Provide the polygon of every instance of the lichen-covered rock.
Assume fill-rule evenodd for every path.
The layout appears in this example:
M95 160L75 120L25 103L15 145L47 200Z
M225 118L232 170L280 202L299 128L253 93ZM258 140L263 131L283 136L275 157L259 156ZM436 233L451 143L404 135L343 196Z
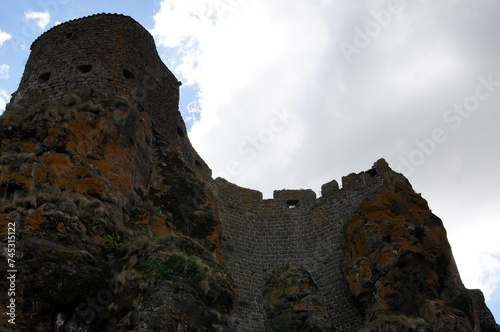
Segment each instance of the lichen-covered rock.
M106 331L172 331L176 330L187 331L217 331L221 329L228 331L236 330L229 316L233 308L234 294L232 282L225 269L216 263L209 251L190 238L171 233L166 236L158 238L138 252L134 245L130 246L128 254L124 258L124 265L130 268L117 275L115 295L109 307L113 318L108 324Z
M345 255L343 266L350 289L368 322L377 320L377 326L383 323L385 316L402 315L409 317L422 317L426 325L434 328L441 327L448 331L472 331L475 323L472 303L467 291L460 280L442 222L429 209L426 201L413 191L410 185L405 179L391 176L384 179L384 188L375 190L366 196L345 226L341 239ZM388 320L387 324L401 326L402 321L394 322ZM408 326L423 324L412 322Z
M216 331L218 326L232 327L228 317L232 311L234 294L232 283L220 259L220 224L215 213L214 201L204 181L183 160L179 153L154 144L151 121L146 113L138 111L133 104L123 100L109 100L92 90L82 90L59 101L47 100L41 97L10 105L0 119L0 190L2 197L0 208L1 231L5 235L8 223L16 224L18 269L22 279L18 280L17 331L37 329L54 330L58 328L116 330L106 322L115 322L119 330L161 330L165 325L175 330L179 325ZM191 262L187 269L197 266L203 278L194 280L188 275L155 276L147 274L142 265L150 256L165 260L171 252L180 253L180 259ZM134 272L141 276L124 285L119 283L118 277ZM128 257L136 248L137 241L146 243L146 248ZM114 301L123 301L120 308ZM2 291L2 304L6 294Z
M266 300L264 307L266 313L265 330L269 332L287 331L291 332L334 331L327 318L326 313L321 302L321 296L310 274L301 266L293 266L274 269L269 276L265 285L265 293L264 297Z

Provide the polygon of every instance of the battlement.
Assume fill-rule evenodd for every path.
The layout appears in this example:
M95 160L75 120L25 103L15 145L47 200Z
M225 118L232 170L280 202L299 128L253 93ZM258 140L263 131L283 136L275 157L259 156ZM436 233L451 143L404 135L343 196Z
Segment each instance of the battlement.
M369 170L358 173L353 173L342 177L342 188L340 188L338 183L335 179L322 185L321 190L321 197L318 199L316 193L311 189L290 189L274 190L272 199L265 200L270 201L289 202L289 205L298 205L291 203L295 202L299 203L302 202L308 205L313 205L316 201L345 194L351 191L363 190L380 182L381 176L383 176L389 171L391 176L398 176L389 167L388 163L383 159L379 159ZM263 193L257 190L241 187L222 178L217 178L215 181L219 188L228 195L243 200L258 202L263 201ZM401 180L405 180L403 176Z
M264 287L266 279L275 269L291 266L302 266L312 277L321 293L323 304L330 320L337 329L348 331L357 330L362 319L356 307L351 301L344 275L340 267L344 254L340 248L340 240L343 227L355 209L370 190L368 188L382 188L386 177L396 178L400 176L391 170L385 161L381 159L375 163L371 169L363 172L350 174L342 178L342 189L335 180L322 185L320 198L312 189L289 190L285 189L274 191L273 198L263 200L261 192L240 187L220 178L215 180L220 219L225 240L223 248L223 259L230 271L239 289L240 302L248 303L247 307L240 308L239 316L242 328L246 330L262 330L266 314L264 305L266 301L261 291Z
M313 205L316 199L316 193L309 189L307 190L275 190L273 196L275 200L284 202L286 207L290 209L294 209L306 207L309 207Z

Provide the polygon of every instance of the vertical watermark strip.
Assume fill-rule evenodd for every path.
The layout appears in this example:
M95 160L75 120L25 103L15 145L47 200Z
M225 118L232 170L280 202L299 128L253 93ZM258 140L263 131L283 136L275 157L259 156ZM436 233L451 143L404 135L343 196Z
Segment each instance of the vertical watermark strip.
M8 222L7 245L7 262L8 268L6 278L8 281L8 285L7 296L8 302L6 306L7 308L7 316L9 317L8 322L13 325L15 325L16 315L16 278L17 274L16 263L16 243L17 239L16 234L16 225L12 222Z

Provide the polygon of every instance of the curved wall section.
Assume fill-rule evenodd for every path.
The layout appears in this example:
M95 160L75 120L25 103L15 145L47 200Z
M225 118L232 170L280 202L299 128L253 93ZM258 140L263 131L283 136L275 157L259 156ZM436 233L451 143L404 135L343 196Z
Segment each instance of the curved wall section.
M385 162L378 162L371 170L357 174L351 174L343 178L343 186L340 190L335 180L322 186L322 196L318 199L313 190L276 190L272 199L262 199L262 194L257 191L239 187L220 178L216 179L218 190L219 215L221 220L224 241L222 256L238 288L238 317L243 331L262 331L266 320L264 291L266 280L274 269L285 267L300 266L310 274L318 288L322 304L334 329L340 331L356 331L362 327L364 319L354 303L341 267L344 254L340 243L343 226L347 221L353 210L371 189L383 187L383 176L377 174L377 169L384 166Z
M69 92L88 87L97 89L106 94L127 97L145 97L143 91L145 82L156 82L169 87L173 93L171 99L178 95L178 82L175 77L160 60L157 54L153 38L145 29L134 20L127 16L110 14L100 14L60 24L49 30L36 39L31 46L31 53L19 89L13 96L14 102L20 99L30 90L42 91L46 97L52 99L60 99Z
M211 178L211 171L190 144L184 122L178 108L180 83L159 57L152 35L131 17L117 14L98 14L63 23L52 28L36 39L31 46L31 52L19 87L12 97L12 102L17 102L35 92L41 93L46 99L59 100L72 93L84 89L93 89L100 95L113 100L123 100L149 115L159 144L177 151L190 164L202 174Z

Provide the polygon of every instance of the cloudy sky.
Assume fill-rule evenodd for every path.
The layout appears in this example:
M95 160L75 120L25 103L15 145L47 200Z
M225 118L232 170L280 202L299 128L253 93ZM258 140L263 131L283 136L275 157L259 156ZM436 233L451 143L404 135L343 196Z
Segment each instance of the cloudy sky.
M354 172L369 169L376 160L384 157L393 169L406 175L416 191L426 198L433 212L443 219L465 285L470 288L481 288L496 318L500 320L500 129L500 38L500 0L388 1L306 0L167 0L145 1L3 0L0 4L0 111L18 86L29 52L29 45L42 32L61 22L99 12L113 12L131 15L154 35L162 59L183 83L180 108L188 127L193 145L213 170L214 176L221 176L241 186L261 190L268 199L275 189L311 188L318 193L322 184Z

